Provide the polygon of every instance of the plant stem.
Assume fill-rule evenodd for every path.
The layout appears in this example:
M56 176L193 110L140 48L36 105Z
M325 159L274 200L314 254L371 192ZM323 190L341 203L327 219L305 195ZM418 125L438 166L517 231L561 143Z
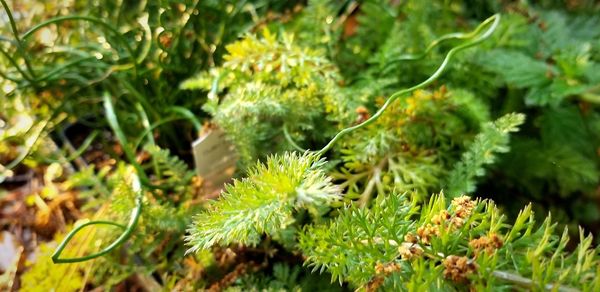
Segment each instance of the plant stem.
M21 39L18 32L12 13L7 4L4 0L0 0L0 2L5 10L10 22L11 29L15 39L17 48L19 52L22 56L26 66L30 74L32 79L34 80L36 79L35 74L30 63L28 56L25 51L22 45Z
M317 151L317 155L322 155L333 147L334 144L343 136L351 132L367 126L375 122L395 100L413 91L424 87L430 84L440 76L446 68L449 62L456 53L460 51L478 44L488 38L496 29L500 21L500 14L495 14L483 22L472 32L462 37L463 38L474 38L470 41L452 48L446 55L443 61L436 71L428 78L424 81L416 85L409 88L400 90L390 96L379 110L371 117L362 123L357 125L346 128L337 133L331 141L325 146L321 150ZM489 25L490 27L480 36L475 38L484 28Z
M491 273L498 279L504 280L523 287L531 289L535 288L536 286L532 280L519 275L504 271L496 270ZM556 288L558 291L571 292L576 292L581 290L570 287L554 284L547 284L544 288L550 291L555 291Z

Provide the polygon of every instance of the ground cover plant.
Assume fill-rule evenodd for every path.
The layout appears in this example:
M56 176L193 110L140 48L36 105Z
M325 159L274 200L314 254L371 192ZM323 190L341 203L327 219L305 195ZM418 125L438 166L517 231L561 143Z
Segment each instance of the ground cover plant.
M30 291L137 290L145 291L372 290L412 291L520 290L600 291L600 154L600 6L592 1L346 1L196 1L0 1L0 155L1 289ZM207 162L220 159L197 149L196 138L222 132L216 145L238 159L234 168L218 168L218 175L232 178L221 190L203 170Z

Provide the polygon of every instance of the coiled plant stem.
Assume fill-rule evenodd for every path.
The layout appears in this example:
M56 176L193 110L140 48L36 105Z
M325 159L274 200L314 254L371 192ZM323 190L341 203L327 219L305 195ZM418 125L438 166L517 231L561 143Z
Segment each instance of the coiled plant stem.
M126 241L132 234L136 226L142 211L142 207L143 191L142 184L149 185L149 179L140 165L135 161L135 153L128 144L125 136L119 125L110 96L106 92L103 97L106 115L108 122L120 143L127 158L136 170L137 173L132 175L132 188L135 193L135 206L130 216L129 222L126 227L114 222L97 220L88 222L78 226L69 232L52 255L52 259L54 263L72 263L85 261L102 256L110 252ZM119 237L106 247L100 251L89 255L73 258L60 258L61 254L68 244L79 231L90 225L110 225L123 227L124 231Z
M129 145L125 136L120 126L109 93L104 93L103 100L105 109L105 113L109 124L122 147L126 157L136 170L136 174L133 175L132 188L135 193L135 206L130 216L129 222L126 226L110 221L95 220L87 222L78 226L69 232L52 255L52 259L54 263L72 263L85 261L102 256L110 252L125 242L132 234L135 229L141 215L143 202L144 188L162 188L164 187L152 185L148 177L140 164L136 162L135 151L137 147L133 148ZM84 228L91 225L110 225L119 227L124 230L122 234L109 245L100 251L86 256L71 258L60 258L61 254L73 237ZM198 131L201 126L200 123L192 114L185 109L179 108L173 108L173 111L186 119L191 120ZM151 129L156 126L149 124L140 104L137 108L142 111L142 115L145 120L147 129L140 138L141 139L148 135L152 136ZM163 188L171 187L170 185ZM156 171L158 176L158 169Z
M129 222L126 226L110 221L99 220L89 221L80 225L79 225L69 232L51 256L53 263L73 263L85 261L102 256L110 252L126 241L132 234L136 226L142 211L142 204L143 192L138 177L134 174L132 177L132 187L136 195L135 206L131 213ZM67 245L79 231L86 227L93 225L109 225L119 227L125 231L115 240L109 245L100 251L95 253L80 257L70 258L60 258L60 256Z
M393 102L409 93L426 86L430 84L440 76L446 68L449 62L455 54L465 49L476 45L489 38L496 29L500 21L500 14L495 14L481 23L474 31L460 38L468 38L473 40L468 41L449 50L444 59L436 71L428 78L422 82L409 88L403 89L396 92L389 97L384 104L375 114L365 121L357 125L346 128L337 133L321 150L315 152L320 156L322 155L332 148L335 143L344 136L354 131L367 126L375 122L386 110ZM484 33L477 37L482 30L489 25L489 28ZM452 38L457 38L455 34ZM442 39L448 39L448 37L444 38ZM406 100L400 100L404 102Z
M403 89L396 92L389 97L384 104L373 116L361 123L344 129L337 133L321 150L315 151L317 155L321 156L333 147L336 142L344 136L354 131L367 126L375 122L386 110L393 102L409 93L427 86L436 80L444 71L455 54L463 50L476 45L480 43L491 36L496 29L500 22L500 14L495 14L484 21L474 30L469 33L454 33L445 35L435 40L420 54L410 54L402 55L391 62L396 62L406 60L417 60L422 58L428 54L432 49L445 41L453 39L463 39L468 41L449 50L444 59L436 71L428 78L422 82L409 88ZM294 149L304 152L309 150L302 149L292 138L286 126L284 124L283 132L286 139ZM489 28L484 31L487 26ZM405 100L400 101L405 102Z

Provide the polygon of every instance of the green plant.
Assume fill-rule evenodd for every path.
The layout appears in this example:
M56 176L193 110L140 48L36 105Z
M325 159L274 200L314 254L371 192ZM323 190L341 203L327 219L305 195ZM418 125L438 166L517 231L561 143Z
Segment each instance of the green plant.
M514 224L505 224L506 219L491 201L472 200L467 196L456 197L448 206L442 194L433 196L429 202L420 207L412 200L397 194L378 197L371 210L352 207L345 208L337 218L328 224L307 227L300 235L299 246L307 256L307 263L318 270L331 272L334 280L348 281L356 287L368 290L381 288L386 289L417 290L422 289L447 290L464 289L467 285L478 290L498 289L503 286L509 288L573 290L575 286L585 291L594 291L600 287L597 278L600 250L591 248L592 236L587 236L580 230L580 243L572 254L565 251L569 238L566 230L559 236L555 235L556 224L548 217L541 226L536 227L530 205L521 211Z
M460 159L456 160L446 183L454 200L448 208L443 195L436 195L421 207L418 202L423 196L414 191L411 199L385 189L389 183L382 179L383 164L378 164L363 174L369 183L358 183L361 179L349 177L341 186L351 189L345 199L349 204L337 210L319 214L312 224L303 219L301 211L295 215L290 212L296 197L304 192L302 186L315 183L305 176L306 168L296 167L300 161L311 161L312 155L323 156L346 134L349 138L345 143L353 146L364 134L368 146L356 147L367 151L344 152L369 166L378 161L369 158L390 154L394 131L400 132L406 144L416 148L420 141L406 136L420 111L427 112L426 98L418 98L424 94L407 99L404 95L429 84L439 76L454 53L479 42L491 34L497 22L480 36L481 28L491 22L492 18L466 37L467 42L450 50L441 66L430 78L418 85L391 95L376 113L341 131L321 150L299 156L289 154L271 156L264 165L250 171L250 176L227 187L221 199L213 203L213 208L197 217L187 240L193 251L237 243L254 246L264 238L273 239L289 249L300 251L306 256L305 263L317 270L330 272L333 279L349 283L356 288L369 290L381 288L413 290L424 285L430 289L458 289L467 285L473 288L486 289L506 284L510 287L571 289L571 284L591 291L600 283L580 282L598 272L593 263L598 261L598 251L589 248L593 237L582 238L578 254L565 252L568 237L566 229L559 241L551 240L555 226L550 223L550 216L536 232L531 207L523 210L512 227L504 223L505 219L491 202L475 201L461 194L475 191L474 179L485 174L483 166L494 162L494 153L507 153L508 135L524 122L524 115L510 114L481 126L481 133L476 136ZM392 114L386 119L385 110L395 111L413 118L405 122ZM321 174L319 186L331 185L331 178ZM327 200L320 205L327 210L336 206L335 201ZM361 191L359 204L353 204L352 192ZM410 170L432 163L418 160ZM561 268L575 264L577 272ZM377 187L377 197L372 200L371 191ZM426 184L429 188L441 182L434 181ZM304 228L295 227L296 222L304 222ZM439 113L441 107L433 106L433 113ZM382 128L380 137L371 134ZM290 144L300 147L288 137ZM338 178L350 172L346 169ZM414 176L422 179L423 173ZM401 103L391 106L398 99ZM541 266L551 267L542 271ZM476 119L470 123L483 122ZM355 170L362 169L354 164Z
M190 251L196 251L202 249L207 249L215 245L225 246L235 242L250 245L258 244L263 234L267 234L273 237L281 237L282 242L289 239L285 238L286 230L293 229L295 221L293 214L302 210L308 210L314 216L318 218L322 215L328 205L340 200L341 196L339 188L331 183L331 179L327 177L322 168L323 162L315 154L304 154L287 153L281 156L274 156L267 160L265 165L260 164L250 171L248 177L229 186L222 198L212 204L208 210L195 218L195 224L189 229L190 235L186 238L191 247Z
M223 129L235 144L244 164L252 162L268 153L291 150L291 145L286 141L281 139L283 131L288 131L294 138L304 140L308 144L321 143L335 132L335 123L340 121L348 111L345 107L338 92L336 83L338 79L335 68L320 52L296 46L293 35L282 34L279 38L265 29L261 38L249 35L238 41L226 46L228 53L224 57L225 62L222 67L204 73L183 83L181 87L185 89L201 89L208 92L208 101L202 108L213 116L213 122Z
M195 290L255 291L260 290L423 290L599 290L600 249L594 248L592 234L597 235L600 132L598 104L598 6L591 1L539 2L451 1L199 1L195 0L91 2L77 0L36 2L0 0L6 25L0 28L0 88L4 94L0 107L0 209L3 229L18 238L22 258L36 259L21 266L19 258L1 280L12 289ZM219 197L207 189L216 183L192 173L189 143L218 126L241 157L232 183L225 186Z

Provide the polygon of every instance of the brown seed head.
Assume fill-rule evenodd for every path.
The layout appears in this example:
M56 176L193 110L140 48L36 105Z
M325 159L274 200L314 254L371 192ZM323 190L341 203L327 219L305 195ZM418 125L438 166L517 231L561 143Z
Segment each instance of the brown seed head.
M464 283L468 282L468 276L476 271L478 267L476 263L466 257L462 257L451 255L445 258L442 263L445 268L443 273L444 277L458 283Z
M386 276L401 269L401 265L399 263L393 262L392 262L384 264L382 263L377 263L375 267L376 276L377 275L382 276Z
M427 226L422 226L417 229L417 234L419 237L420 241L424 244L425 244L429 245L432 236L439 236L440 234L439 230L439 226L434 226L430 224L425 225Z
M413 243L405 242L398 247L398 251L400 255L403 260L409 260L416 256L419 256L423 254L423 249L418 245Z
M460 217L452 217L450 221L453 227L459 228L463 226L465 220Z
M418 238L412 233L407 233L404 237L404 239L406 242L413 243L413 244L418 242Z
M453 208L455 211L456 216L465 219L470 216L472 212L476 205L475 201L471 200L471 198L463 195L452 200L451 204Z
M440 225L451 218L451 215L446 210L442 210L439 214L434 215L432 218L432 223L436 225Z
M382 277L376 276L378 277L374 277L366 286L365 289L367 292L376 291L380 288L384 281L384 278Z
M503 246L503 241L497 234L493 233L488 236L483 236L479 238L471 240L469 244L475 251L477 253L481 251L481 250L485 250L486 253L490 254Z

